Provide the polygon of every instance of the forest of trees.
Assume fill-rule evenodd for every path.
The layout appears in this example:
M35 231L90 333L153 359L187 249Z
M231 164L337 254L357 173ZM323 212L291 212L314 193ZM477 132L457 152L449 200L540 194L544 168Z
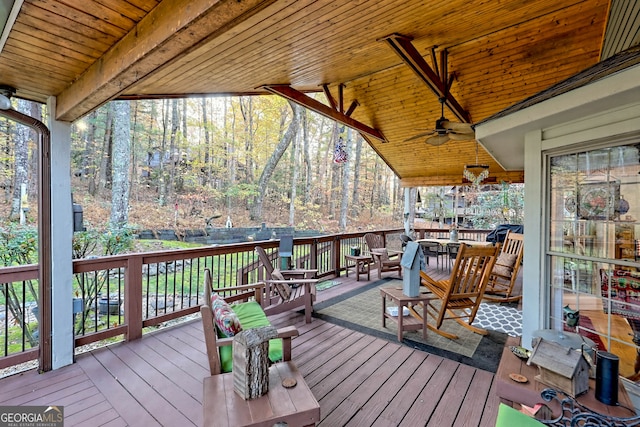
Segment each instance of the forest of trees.
M356 132L279 97L262 96L258 97L218 97L110 102L72 125L72 182L74 203L82 204L86 220L92 227L125 225L148 228L201 228L205 226L224 226L227 217L231 218L234 226L250 226L265 222L275 226L285 225L327 231L402 226L403 193L394 174ZM34 137L27 128L0 118L0 184L4 190L2 222L16 221L21 212L21 188L26 188L29 200L35 200L37 155ZM507 221L499 216L506 203L513 208L521 203L521 189L498 187L484 195L483 205L490 207L501 206L495 219L483 214L483 226ZM448 203L441 203L445 189L421 189L430 216L445 217ZM44 106L22 100L14 100L15 109L46 122L46 112ZM33 222L36 217L32 208L27 219ZM467 188L468 200L476 198Z

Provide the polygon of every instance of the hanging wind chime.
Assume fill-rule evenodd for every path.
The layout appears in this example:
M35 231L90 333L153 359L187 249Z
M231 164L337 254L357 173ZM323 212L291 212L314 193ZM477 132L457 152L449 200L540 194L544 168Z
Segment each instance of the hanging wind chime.
M476 155L476 164L469 165L465 165L463 172L464 178L468 180L472 185L476 186L486 179L489 175L489 165L483 164L478 164L478 142L476 141L475 153Z
M346 127L342 126L339 131L338 139L334 151L334 155L333 155L335 163L344 163L348 160L347 156L346 145Z

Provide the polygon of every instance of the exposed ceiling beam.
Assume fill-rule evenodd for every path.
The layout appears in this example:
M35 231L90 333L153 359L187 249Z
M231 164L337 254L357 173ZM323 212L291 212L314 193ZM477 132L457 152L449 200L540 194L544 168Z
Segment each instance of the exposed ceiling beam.
M183 0L163 0L141 20L136 26L80 76L75 83L58 95L57 103L56 120L73 121L86 112L94 109L117 96L131 85L148 77L158 68L187 54L201 44L218 36L241 21L261 11L277 0L221 0L214 2L207 0L190 0L186 8Z
M449 88L452 82L451 77L446 75L447 59L446 51L442 51L440 62L441 69L436 71L430 67L423 57L411 43L411 38L398 34L392 34L381 39L387 42L399 56L427 85L434 93L439 98L445 98L445 104L460 121L467 123L471 123L471 118L469 114L449 92ZM434 53L432 50L432 56L436 63Z
M367 135L383 142L387 142L382 133L378 130L362 123L337 110L330 107L314 99L299 91L292 88L288 85L264 85L262 88L272 93L276 94L307 108L315 112L356 130L362 134ZM330 103L334 104L335 100L330 99ZM325 89L325 94L329 92Z

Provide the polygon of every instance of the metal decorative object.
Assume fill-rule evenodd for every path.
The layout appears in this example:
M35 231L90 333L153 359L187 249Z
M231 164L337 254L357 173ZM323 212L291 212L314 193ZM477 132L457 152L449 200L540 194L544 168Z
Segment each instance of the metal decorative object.
M544 420L537 420L545 425L562 427L573 426L616 427L635 426L640 426L640 416L626 417L618 417L601 414L592 410L578 402L572 397L554 389L548 388L541 391L541 397L547 402L554 400L560 403L561 412L560 416L554 419ZM564 398L560 399L559 394L563 394Z
M476 164L469 165L465 165L463 172L463 177L474 185L478 185L483 181L489 176L489 165L483 164L478 164L478 143L476 140ZM476 174L477 171L481 171L477 175Z

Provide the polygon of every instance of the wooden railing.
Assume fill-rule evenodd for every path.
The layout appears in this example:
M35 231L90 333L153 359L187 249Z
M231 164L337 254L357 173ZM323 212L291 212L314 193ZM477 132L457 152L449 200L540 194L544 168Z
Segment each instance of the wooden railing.
M265 249L277 263L278 240L268 240L188 249L98 257L73 261L74 317L75 345L80 346L103 340L131 340L139 338L143 332L196 314L203 301L203 275L205 268L211 269L215 287L228 287L260 281L264 276L264 269L260 267L254 248L257 244ZM38 265L0 268L0 311L2 334L0 338L0 369L37 358L38 326L37 309ZM344 257L354 245L367 251L363 236L367 232L358 232L294 239L293 259L296 267L318 269L318 278L339 277L346 265ZM402 229L374 231L384 236L387 247L400 250ZM448 237L448 230L432 229L416 230L417 237ZM488 230L462 230L459 237L480 240L486 237Z

